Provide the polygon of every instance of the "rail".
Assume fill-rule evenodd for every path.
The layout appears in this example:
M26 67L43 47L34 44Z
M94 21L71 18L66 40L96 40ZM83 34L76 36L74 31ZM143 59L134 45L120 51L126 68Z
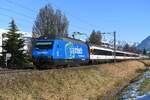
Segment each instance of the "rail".
M32 72L34 70L23 70L11 69L0 69L0 76L2 74L6 74L17 73L28 72Z

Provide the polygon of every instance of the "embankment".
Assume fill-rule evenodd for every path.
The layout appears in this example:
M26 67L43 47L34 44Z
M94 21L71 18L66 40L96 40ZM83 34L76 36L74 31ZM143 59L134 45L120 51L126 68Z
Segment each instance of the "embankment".
M146 65L150 64L150 61L124 61L126 62L122 62L114 64L107 64L95 65L88 67L77 68L55 69L44 71L35 71L27 73L10 74L0 75L0 100L6 99L11 100L39 100L90 100L100 100L105 98L109 99L111 98L112 100L113 95L117 93L122 87L126 85L133 79L138 75L139 75L141 71L145 69L145 63Z

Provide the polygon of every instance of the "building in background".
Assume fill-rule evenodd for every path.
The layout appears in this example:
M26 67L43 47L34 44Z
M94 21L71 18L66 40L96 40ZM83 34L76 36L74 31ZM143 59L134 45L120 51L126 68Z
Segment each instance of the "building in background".
M32 45L30 44L32 44L31 40L32 36L31 33L26 32L22 32L22 36L25 41L24 44L25 44L24 49L26 52L30 52L30 48Z
M0 30L0 55L2 55L2 44L3 38L2 34L6 32L7 32L7 30L1 29Z

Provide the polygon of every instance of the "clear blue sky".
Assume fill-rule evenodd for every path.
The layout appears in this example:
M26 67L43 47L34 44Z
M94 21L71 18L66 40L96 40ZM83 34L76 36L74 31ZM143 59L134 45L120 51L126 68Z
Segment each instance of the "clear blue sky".
M69 28L69 32L71 33L75 31L79 31L85 33L90 34L93 29L98 30L102 32L112 32L115 30L117 33L117 39L120 40L132 42L139 42L143 40L146 37L150 35L150 0L1 0L0 3L0 28L8 29L7 28L11 18L15 19L17 24L21 31L31 32L32 30L33 21L34 21L38 12L38 10L46 4L49 3L56 9L59 9L65 13L68 18L70 23Z

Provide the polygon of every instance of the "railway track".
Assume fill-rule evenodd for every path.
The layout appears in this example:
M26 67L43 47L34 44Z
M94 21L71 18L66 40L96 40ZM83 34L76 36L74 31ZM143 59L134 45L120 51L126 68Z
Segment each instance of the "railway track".
M19 70L7 69L0 69L0 76L2 74L6 74L17 73L30 72L34 71L32 70Z
M21 70L17 69L0 69L0 75L11 74L15 73L13 74L18 73L24 73L37 72L45 72L51 70L52 70L52 69L36 70L30 69L25 69ZM88 68L91 66L87 67L88 66L84 67L86 66L81 66L79 67L67 67L66 69L70 69L83 68ZM60 67L62 68L52 68L54 69L53 70L64 69L66 68L64 67ZM94 65L93 64L93 66L94 66Z
M95 67L99 64L95 65L81 65L77 67L78 66L72 67L63 67L63 66L56 68L58 67L54 68L48 68L36 70L30 69L0 69L0 75L5 74L3 75L7 74L10 74L15 73L13 74L18 73L25 73L36 72L40 73L38 72L45 72L50 70L54 70L67 69L83 69L84 68L85 69Z

